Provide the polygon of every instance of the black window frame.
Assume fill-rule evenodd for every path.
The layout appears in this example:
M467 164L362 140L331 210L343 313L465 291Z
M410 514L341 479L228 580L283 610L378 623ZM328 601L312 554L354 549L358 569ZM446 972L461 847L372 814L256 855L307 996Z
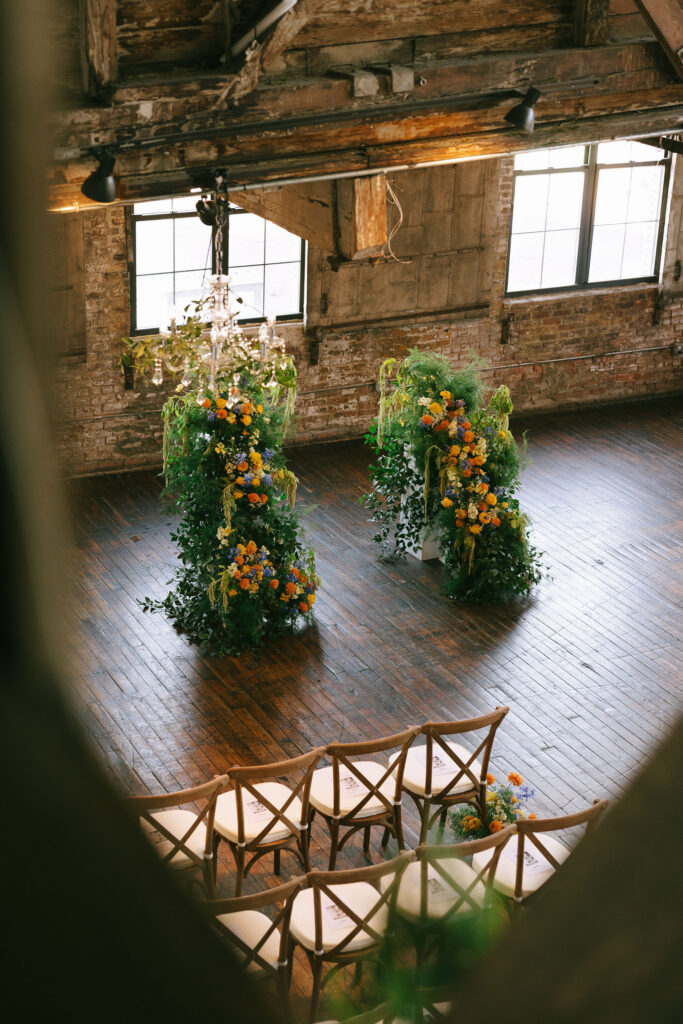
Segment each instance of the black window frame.
M132 205L130 211L130 224L132 252L132 260L129 270L130 313L131 337L159 334L159 327L149 328L137 328L137 222L198 218L195 211L176 212L172 210L166 213L152 214L136 214ZM306 272L306 240L302 238L300 248L299 312L277 316L278 322L295 322L303 320L304 314ZM230 222L232 217L251 212L240 208L230 206L225 232L222 274L230 274L228 263ZM267 318L263 316L239 317L240 325L248 326L265 322ZM212 274L216 274L214 239L215 228L211 235L211 268L205 272ZM264 230L263 262L259 264L250 264L246 266L261 266L264 270L264 289L266 267L277 263L268 263L266 259L266 234ZM175 281L175 245L174 243L172 272ZM170 197L174 199L185 199L185 195ZM160 276L170 271L159 271ZM151 274L139 276L155 276Z
M601 289L639 284L653 284L659 281L667 211L672 160L671 153L665 153L663 157L653 157L653 161L636 161L617 163L598 163L597 156L599 143L586 143L584 163L570 167L514 170L510 223L508 239L504 296L512 298ZM550 174L576 173L577 169L584 173L584 185L577 251L575 283L571 285L541 287L510 291L508 287L510 271L510 257L513 234L512 229L512 220L514 209L515 184L517 177ZM658 231L653 275L597 281L588 281L593 238L599 171L604 168L630 168L639 166L664 166L664 172L660 202ZM616 141L645 141L637 140L615 140ZM557 149L568 147L547 147Z

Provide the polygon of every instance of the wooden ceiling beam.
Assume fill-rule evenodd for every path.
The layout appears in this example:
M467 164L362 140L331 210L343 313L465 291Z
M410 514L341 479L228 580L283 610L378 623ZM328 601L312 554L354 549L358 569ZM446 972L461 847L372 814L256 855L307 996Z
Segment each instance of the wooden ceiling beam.
M683 79L683 12L679 0L635 0L636 5L653 33L661 45L678 77Z
M648 43L552 51L524 55L523 59L511 54L483 58L421 63L419 71L424 83L400 100L392 91L388 75L381 94L363 99L353 99L348 81L340 78L305 78L293 84L261 85L237 107L229 110L220 98L225 82L212 77L199 83L187 83L173 91L157 83L141 87L119 86L111 95L112 106L95 106L55 114L56 145L62 148L88 148L95 145L127 143L177 131L186 136L193 131L241 131L245 124L261 131L288 118L316 118L323 124L326 118L367 111L382 117L382 108L403 103L407 112L433 100L438 103L470 96L474 99L488 92L524 90L531 84L560 95L570 93L576 97L603 92L628 91L668 84L671 78L657 43Z
M396 125L359 144L357 137L345 130L337 135L317 138L314 148L305 143L298 151L281 152L273 141L250 152L236 150L229 139L191 142L156 153L125 153L116 164L118 202L123 203L185 193L193 186L210 187L214 168L228 165L233 186L238 192L240 185L307 177L411 166L464 159L479 159L508 155L522 150L668 132L683 123L683 99L679 87L669 86L669 92L658 90L659 106L651 93L639 98L641 104L650 101L645 107L623 111L622 97L616 96L599 110L596 106L582 118L568 111L556 120L538 124L533 135L524 135L501 126L486 131L464 130L448 119L421 125L421 136L407 137L405 126ZM91 169L92 162L84 159L61 165L50 184L49 208L59 212L98 207L80 193L80 185ZM302 183L301 191L311 187Z
M116 80L118 72L118 61L116 16L117 0L79 0L81 24L81 61L83 90L89 96L97 96L110 87Z
M609 35L609 16L610 0L574 0L574 41L577 46L602 46L608 43Z

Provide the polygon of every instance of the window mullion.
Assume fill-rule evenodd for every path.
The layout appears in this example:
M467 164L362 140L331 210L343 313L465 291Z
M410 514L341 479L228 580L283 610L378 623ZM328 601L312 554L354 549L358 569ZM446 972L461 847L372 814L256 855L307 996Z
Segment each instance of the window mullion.
M589 157L588 164L584 172L584 189L579 234L579 239L575 285L585 285L588 280L590 255L597 186L597 147L590 145L589 150Z

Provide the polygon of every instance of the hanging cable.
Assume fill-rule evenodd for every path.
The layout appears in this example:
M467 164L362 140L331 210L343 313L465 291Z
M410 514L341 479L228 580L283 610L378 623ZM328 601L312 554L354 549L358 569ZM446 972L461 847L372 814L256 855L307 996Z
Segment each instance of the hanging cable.
M403 212L400 202L388 179L386 183L388 196L390 201L398 210L398 219L396 223L389 234L386 245L389 255L397 262L404 264L410 264L412 260L399 258L395 253L392 247L392 241L395 235L400 228L403 222Z

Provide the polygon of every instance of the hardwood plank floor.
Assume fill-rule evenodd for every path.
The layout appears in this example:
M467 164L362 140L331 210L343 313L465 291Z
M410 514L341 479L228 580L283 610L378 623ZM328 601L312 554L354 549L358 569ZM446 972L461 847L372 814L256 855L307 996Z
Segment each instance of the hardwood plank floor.
M194 784L233 764L278 760L327 741L365 739L423 721L471 716L506 702L512 707L494 746L493 771L498 777L515 768L536 790L533 809L540 814L574 811L598 796L617 797L680 712L680 487L681 407L669 399L516 421L514 431L528 430L530 464L523 474L522 501L552 574L528 601L509 607L459 607L443 598L439 563L379 560L359 497L366 489L370 452L359 441L291 448L291 466L300 478L299 496L309 541L315 549L322 585L316 605L316 626L255 653L217 661L190 646L163 616L142 613L137 598L164 595L174 560L170 517L159 506L160 480L149 472L70 481L76 531L71 649L79 716L122 791L163 791ZM346 863L364 863L358 841Z

